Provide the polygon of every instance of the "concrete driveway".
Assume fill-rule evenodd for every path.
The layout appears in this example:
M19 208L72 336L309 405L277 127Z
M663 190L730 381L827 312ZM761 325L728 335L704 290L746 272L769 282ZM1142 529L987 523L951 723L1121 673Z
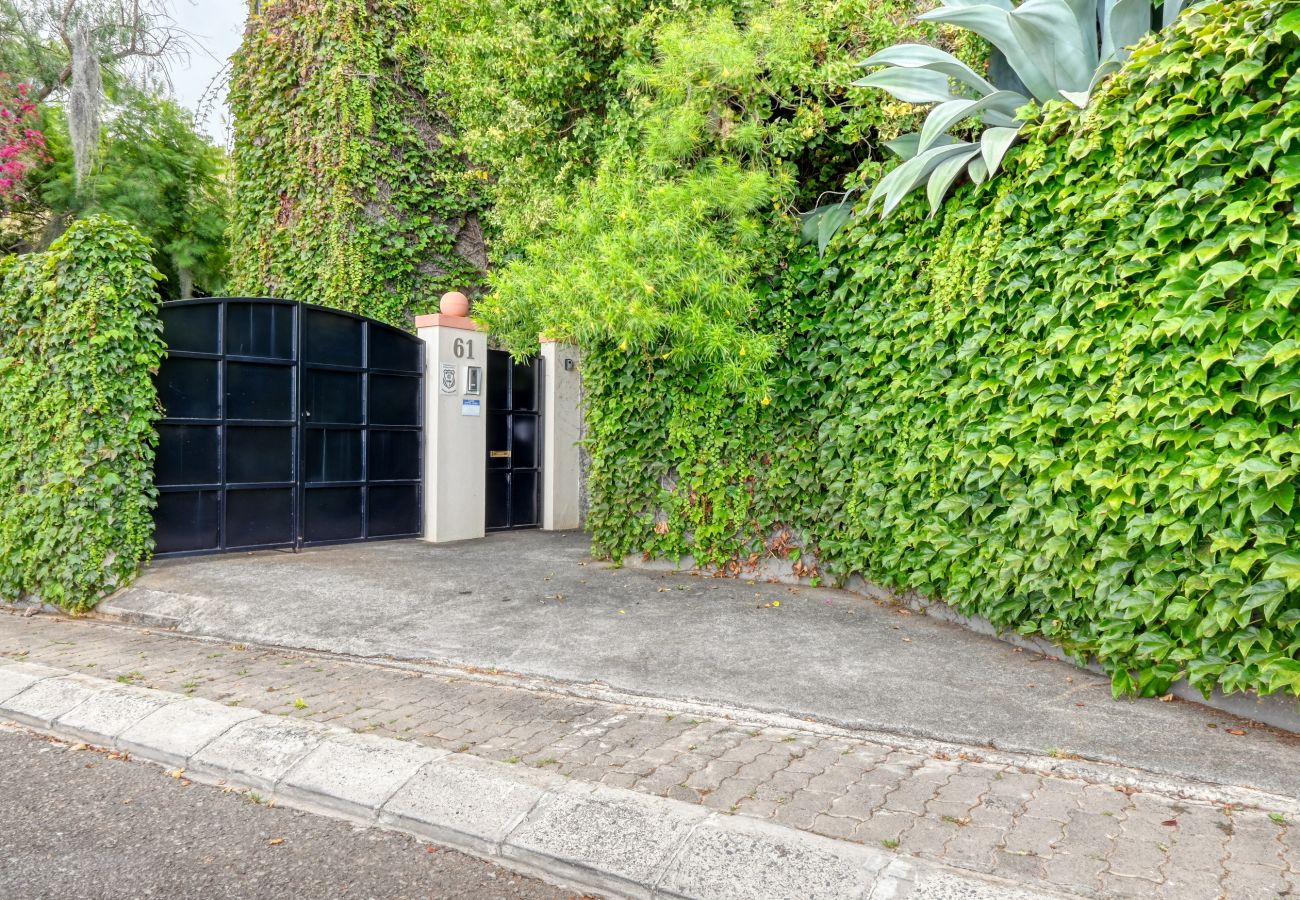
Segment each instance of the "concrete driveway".
M345 654L498 669L578 683L598 682L630 693L732 706L969 745L1040 754L1060 751L1194 781L1251 787L1291 797L1300 796L1300 738L1251 726L1192 702L1112 701L1108 680L946 623L894 609L845 592L609 567L591 560L585 535L533 531L501 534L450 546L411 541L351 545L298 552L265 552L171 560L155 564L132 586L101 605L101 613L173 626L183 632L241 641Z

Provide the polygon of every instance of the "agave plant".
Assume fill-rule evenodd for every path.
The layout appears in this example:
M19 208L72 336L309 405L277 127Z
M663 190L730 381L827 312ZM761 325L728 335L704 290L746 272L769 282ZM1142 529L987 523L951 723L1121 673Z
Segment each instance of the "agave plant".
M887 215L909 194L924 183L933 215L963 172L977 184L995 175L1027 121L1021 112L1032 103L1063 99L1083 108L1100 82L1122 65L1130 47L1152 29L1158 5L1166 26L1181 12L1186 0L1025 0L1014 6L1010 0L941 0L940 6L918 18L964 28L987 40L1005 60L1008 75L990 80L949 53L923 44L900 44L863 59L861 67L883 67L853 84L881 88L902 102L933 105L919 133L907 134L885 145L904 161L878 181L867 202L867 212L880 205L882 217ZM850 214L851 195L839 203L818 208L805 217L805 236L817 238L821 250ZM955 126L972 118L986 127L977 141L958 140L948 132Z

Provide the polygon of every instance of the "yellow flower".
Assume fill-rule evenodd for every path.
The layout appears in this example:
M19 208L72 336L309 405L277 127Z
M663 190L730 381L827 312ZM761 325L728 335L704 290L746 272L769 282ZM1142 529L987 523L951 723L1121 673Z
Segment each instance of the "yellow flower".
M761 401L761 405L766 406L770 405L771 401L770 396L764 396Z

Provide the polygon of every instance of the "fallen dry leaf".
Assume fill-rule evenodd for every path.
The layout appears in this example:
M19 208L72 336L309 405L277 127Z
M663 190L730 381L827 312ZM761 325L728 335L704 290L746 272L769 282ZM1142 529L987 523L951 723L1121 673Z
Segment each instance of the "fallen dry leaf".
M1237 729L1227 729L1227 733L1236 736L1243 736L1247 733L1245 730Z
M274 846L280 845L285 842L285 838L277 837L269 840L267 845Z
M1168 827L1174 827L1178 826L1178 821L1175 819L1170 819L1164 820L1161 824Z

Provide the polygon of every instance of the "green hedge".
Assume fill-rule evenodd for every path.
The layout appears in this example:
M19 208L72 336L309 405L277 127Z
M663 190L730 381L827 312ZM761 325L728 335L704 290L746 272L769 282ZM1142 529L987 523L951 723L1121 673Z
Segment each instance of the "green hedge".
M153 548L153 449L155 445L156 394L150 377L163 353L155 282L161 277L151 263L151 246L134 228L113 219L96 217L78 221L45 253L8 257L0 262L0 490L0 599L10 601L33 596L78 612L133 576Z
M817 552L799 563L841 577L857 571L894 588L912 588L1003 626L1043 635L1107 666L1118 692L1160 693L1183 675L1202 689L1300 692L1300 432L1300 218L1293 199L1300 184L1300 13L1293 2L1243 0L1202 4L1142 47L1085 114L1053 108L1001 178L957 194L938 218L928 220L920 200L883 223L859 219L838 237L824 265L808 258L791 266L768 319L787 349L771 375L771 406L733 408L733 398L700 393L698 371L610 346L591 348L586 371L591 406L592 518L598 549L616 556L635 551L737 564L765 553L788 554L787 525Z

